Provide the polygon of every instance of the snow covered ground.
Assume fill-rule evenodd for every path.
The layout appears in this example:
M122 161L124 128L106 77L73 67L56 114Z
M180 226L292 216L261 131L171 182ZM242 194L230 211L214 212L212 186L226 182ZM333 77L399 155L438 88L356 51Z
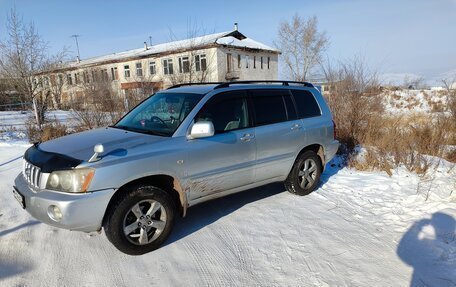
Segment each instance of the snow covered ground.
M0 111L0 142L6 142L11 143L13 142L21 144L28 142L26 134L26 121L33 118L33 111ZM47 111L46 117L50 120L57 120L61 123L69 127L74 127L77 123L74 115L72 111L55 110Z
M410 90L405 89L401 90L384 92L382 96L384 108L386 112L392 115L423 114L438 113L447 112L448 102L447 92L442 89L418 90Z
M421 286L456 286L456 166L445 162L426 177L421 178L402 169L396 169L391 177L381 172L362 172L339 167L336 161L323 174L321 187L309 196L299 197L285 192L282 184L273 184L202 204L191 208L187 217L178 221L170 238L162 248L146 255L134 257L120 253L108 241L104 235L80 233L54 228L38 222L21 209L12 194L12 184L21 167L20 157L27 147L25 143L4 141L0 146L0 286L137 286L142 285L167 286L408 286L412 283Z

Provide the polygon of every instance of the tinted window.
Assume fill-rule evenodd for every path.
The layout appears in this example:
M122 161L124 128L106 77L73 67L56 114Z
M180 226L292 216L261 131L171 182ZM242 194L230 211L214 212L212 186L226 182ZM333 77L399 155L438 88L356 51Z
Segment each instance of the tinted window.
M300 118L304 118L313 117L321 115L320 109L314 97L311 92L304 90L293 90L291 91L294 97L298 112Z
M257 125L264 125L287 121L287 114L286 109L284 103L283 96L284 92L279 90L258 90L256 91L251 91L252 97L253 106Z
M214 124L215 134L235 130L249 127L249 122L247 104L246 100L244 96L244 92L230 92L217 95L206 104L200 111L196 117L196 121L210 121Z
M286 107L287 112L288 120L294 120L298 119L298 117L293 100L290 94L286 94L288 95L284 95L284 99Z

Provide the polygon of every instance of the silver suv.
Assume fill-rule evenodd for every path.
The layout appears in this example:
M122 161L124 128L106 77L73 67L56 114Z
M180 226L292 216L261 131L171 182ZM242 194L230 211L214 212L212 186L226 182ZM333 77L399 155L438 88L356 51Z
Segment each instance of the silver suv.
M45 223L62 228L87 232L98 231L103 227L108 239L122 252L133 255L143 254L159 247L169 235L173 227L176 216L185 216L189 207L208 200L274 182L284 182L287 190L293 194L306 195L316 188L326 163L335 155L339 145L335 138L335 130L330 111L319 91L312 84L301 82L277 81L247 81L241 82L178 85L157 93L144 101L128 113L115 125L74 134L34 145L25 152L23 170L16 178L13 193L23 207L34 217Z

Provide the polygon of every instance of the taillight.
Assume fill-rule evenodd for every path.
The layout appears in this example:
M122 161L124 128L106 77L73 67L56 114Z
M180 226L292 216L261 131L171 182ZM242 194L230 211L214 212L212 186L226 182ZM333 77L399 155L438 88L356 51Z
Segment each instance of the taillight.
M335 140L337 136L336 127L336 122L335 124L334 120L332 120L333 124L333 136Z

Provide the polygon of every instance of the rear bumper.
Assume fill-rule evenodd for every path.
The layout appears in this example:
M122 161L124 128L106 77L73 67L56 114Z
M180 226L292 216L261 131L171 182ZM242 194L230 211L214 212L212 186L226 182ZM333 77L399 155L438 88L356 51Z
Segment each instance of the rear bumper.
M108 204L116 189L108 189L99 191L80 194L71 194L52 191L47 190L37 191L32 190L22 175L20 173L15 180L15 186L20 193L24 196L25 202L25 209L35 218L42 222L56 227L73 230L88 232L100 230L105 212ZM57 206L60 210L62 214L61 220L57 221L53 220L48 214L48 210L51 205Z
M337 140L335 140L328 144L324 150L325 159L325 163L327 163L332 159L333 159L336 154L340 144L339 143Z

